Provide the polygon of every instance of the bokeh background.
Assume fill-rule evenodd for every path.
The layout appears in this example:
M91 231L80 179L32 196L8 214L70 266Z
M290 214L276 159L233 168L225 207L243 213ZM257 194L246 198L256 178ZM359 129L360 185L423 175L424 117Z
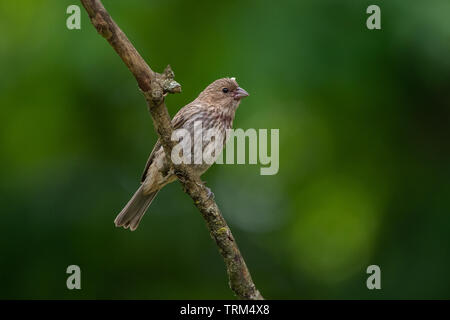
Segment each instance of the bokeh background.
M107 9L154 70L161 71L170 62L184 93L168 97L167 104L172 116L212 81L222 76L234 76L251 95L238 109L235 128L280 128L280 170L276 176L259 176L260 165L215 165L204 176L234 233L257 286L265 297L276 299L371 299L450 298L450 103L450 2L446 0L336 1L332 0L260 1L103 0ZM133 77L104 39L96 33L82 7L81 31L66 29L66 6L79 3L75 0L31 1L0 1L0 178L0 298L123 299L233 299L222 261L201 217L178 182L166 187L158 196L135 233L115 228L112 221L137 188L140 176L156 137L144 100ZM66 289L66 267L74 263L82 267L82 291ZM382 30L371 31L366 28L366 9L371 3L381 6ZM366 289L366 268L373 263L382 267L381 290Z

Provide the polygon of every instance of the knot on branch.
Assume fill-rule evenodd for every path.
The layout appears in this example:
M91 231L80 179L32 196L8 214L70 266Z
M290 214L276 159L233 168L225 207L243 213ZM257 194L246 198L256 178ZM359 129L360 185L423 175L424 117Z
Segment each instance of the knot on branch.
M163 101L165 96L169 93L181 93L181 85L177 81L173 80L175 75L169 64L162 74L154 73L154 78L151 83L150 90L146 91L141 90L146 98L151 104L152 107L160 105Z
M164 93L180 93L181 91L181 86L178 82L174 80L175 75L173 71L170 66L169 64L165 69L162 75L163 83L163 89Z
M169 81L167 81L165 82L163 87L164 93L180 93L181 91L181 86L177 81L173 80Z

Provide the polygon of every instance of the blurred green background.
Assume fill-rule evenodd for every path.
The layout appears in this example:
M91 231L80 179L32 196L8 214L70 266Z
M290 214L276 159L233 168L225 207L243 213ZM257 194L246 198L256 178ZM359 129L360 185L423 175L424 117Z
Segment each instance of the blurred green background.
M166 99L171 116L215 79L235 75L240 85L252 94L239 107L234 126L240 128L280 128L280 170L276 176L260 176L260 165L215 165L204 176L232 229L258 288L267 299L339 299L450 298L450 127L450 2L446 0L337 1L333 0L260 1L103 0L107 9L154 70L161 71L170 63L184 92ZM82 7L81 30L66 29L66 7L79 1L0 1L0 7L0 147L0 211L0 298L233 299L222 260L197 209L178 183L171 184L160 193L135 233L115 228L112 221L137 188L141 173L157 136L135 80L106 41L96 33ZM371 3L381 6L382 30L371 31L366 28L366 9ZM82 269L82 291L66 289L66 268L73 263ZM366 267L372 264L381 266L381 290L366 289Z

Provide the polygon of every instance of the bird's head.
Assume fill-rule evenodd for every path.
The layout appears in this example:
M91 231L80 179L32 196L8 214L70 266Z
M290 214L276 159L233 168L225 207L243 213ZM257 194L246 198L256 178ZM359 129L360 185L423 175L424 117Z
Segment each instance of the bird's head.
M203 102L210 104L226 107L237 107L242 99L249 95L246 91L240 87L234 78L222 78L217 80L212 83L204 90L200 94L197 99Z

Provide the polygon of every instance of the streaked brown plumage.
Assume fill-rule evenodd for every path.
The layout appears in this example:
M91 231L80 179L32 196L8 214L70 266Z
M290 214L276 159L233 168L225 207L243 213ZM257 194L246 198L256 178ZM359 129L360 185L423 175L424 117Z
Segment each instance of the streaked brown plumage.
M234 78L223 78L215 81L202 91L196 99L181 109L175 116L172 121L174 129L184 129L188 130L192 137L192 143L196 141L194 135L194 122L200 122L203 129L202 134L204 138L207 129L214 129L224 137L226 130L231 128L237 107L238 107L242 98L249 95L244 89L240 88ZM141 185L127 204L116 218L114 222L117 227L129 228L133 231L137 228L144 214L159 190L169 183L176 180L174 173L170 169L164 176L161 172L163 168L168 168L164 151L159 140L158 140L153 149L147 162L141 181ZM210 164L204 162L200 164L191 164L197 173L201 175L210 167ZM222 147L223 141L219 141ZM192 144L192 151L195 148ZM203 149L208 146L203 145Z

